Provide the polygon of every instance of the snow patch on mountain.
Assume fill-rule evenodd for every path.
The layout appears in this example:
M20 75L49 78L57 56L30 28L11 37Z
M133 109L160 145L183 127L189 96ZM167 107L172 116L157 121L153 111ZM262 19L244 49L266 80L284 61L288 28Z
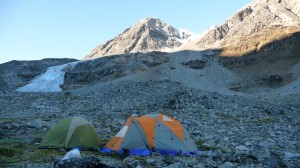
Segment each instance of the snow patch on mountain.
M124 54L140 52L144 52L159 51L170 50L179 46L186 42L186 38L187 40L195 34L185 29L178 29L155 17L149 17L139 21L119 35L103 44L100 45L95 48L86 56L82 59L89 59L112 55Z
M22 92L58 92L62 91L61 87L60 87L64 82L64 76L66 71L72 69L78 62L82 62L80 61L75 61L77 62L73 62L61 65L49 67L46 72L38 76L32 80L31 79L30 83L22 87L20 87L15 91Z

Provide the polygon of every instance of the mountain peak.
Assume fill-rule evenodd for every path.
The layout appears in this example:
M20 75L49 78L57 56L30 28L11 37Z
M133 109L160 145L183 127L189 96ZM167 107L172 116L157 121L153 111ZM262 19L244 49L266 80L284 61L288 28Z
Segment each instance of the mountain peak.
M142 24L148 27L157 28L161 28L167 25L168 24L162 21L158 18L152 17L147 17L149 18L142 19L142 20L138 22L138 24Z
M217 48L226 46L228 44L232 44L232 41L240 41L240 38L250 36L259 32L265 29L272 30L272 27L281 26L291 26L300 24L300 0L254 0L254 1L237 12L231 17L227 20L221 25L213 29L208 32L196 43L199 48Z
M135 24L146 24L150 26L159 26L161 24L166 24L166 23L162 21L162 20L157 17L149 17L142 19Z
M138 22L158 22L156 21L162 22L161 19L160 19L157 17L148 17L143 19L142 19Z
M147 52L154 51L169 50L176 47L180 46L184 41L182 41L186 39L193 34L188 31L179 30L168 24L156 17L149 17L139 21L119 35L113 39L108 41L92 50L88 55L83 58L85 59L96 58L104 56L122 54L126 54L132 52Z

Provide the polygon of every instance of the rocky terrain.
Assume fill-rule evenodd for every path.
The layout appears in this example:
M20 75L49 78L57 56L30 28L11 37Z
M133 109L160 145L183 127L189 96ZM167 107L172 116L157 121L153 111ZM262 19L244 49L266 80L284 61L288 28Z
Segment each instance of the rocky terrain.
M250 4L245 7L239 11L227 20L221 25L214 28L209 31L200 39L198 41L196 45L201 48L218 48L231 45L233 41L237 45L242 39L247 40L247 37L251 36L267 28L270 28L278 26L283 26L287 27L297 25L299 29L300 15L300 2L297 0L255 0ZM265 38L268 38L267 33ZM251 42L251 40L248 41Z
M179 46L187 40L193 33L186 31L179 30L164 22L158 18L150 17L139 21L131 27L127 29L122 33L113 39L110 40L105 43L98 46L94 49L87 55L83 59L99 58L104 56L120 54L125 54L139 52L145 52L163 50L169 50Z
M168 158L172 161L166 161L164 157L156 155L144 158L137 157L119 158L101 159L101 154L97 152L92 154L100 157L102 163L116 167L128 166L133 167L137 166L148 167L155 165L154 167L179 167L215 167L229 165L233 167L296 167L299 163L299 135L300 121L299 116L300 108L299 104L300 98L298 94L271 98L259 95L246 95L242 96L234 95L227 96L216 93L203 91L199 89L193 89L182 86L179 82L165 81L134 82L130 81L120 83L104 85L88 89L56 93L11 93L1 94L1 149L9 150L9 160L19 160L17 166L24 162L26 166L28 161L32 164L48 163L52 166L53 158L60 159L66 152L53 151L37 149L37 144L52 126L59 120L68 116L81 116L91 121L105 144L121 127L130 114L140 115L152 112L161 112L175 117L181 122L195 140L200 150L200 155L196 157L182 157ZM1 159L2 164L7 163L7 159ZM90 156L91 154L83 152L83 155Z
M11 61L0 65L0 91L15 91L17 88L26 84L35 77L42 73L44 73L47 69L47 68L52 66L59 65L71 62L78 61L74 59L42 59L44 60L30 61Z
M141 45L128 45L129 49L120 53L114 53L119 45L123 47L127 40L135 35L151 42L152 33L141 36L136 32L129 36L125 32L108 43L109 49L102 45L95 49L86 58L102 57L76 63L73 67L64 69L64 82L61 86L62 92L17 92L16 89L29 83L31 79L45 71L47 67L70 62L72 60L45 60L34 62L19 62L15 61L0 65L0 135L0 167L90 167L167 167L171 168L184 167L250 168L279 167L297 168L300 164L300 71L299 0L257 0L238 12L222 25L204 35L195 45L185 45L196 47L169 52L164 52L157 48L149 48L149 52L144 52L147 47L141 49ZM199 148L199 156L162 156L154 152L148 157L144 157L109 154L102 154L96 149L89 151L81 151L82 159L60 160L66 153L65 149L54 150L38 149L38 145L44 135L61 119L71 116L77 116L85 118L92 123L103 141L103 145L116 134L130 115L135 114L139 116L154 112L164 113L178 119L189 132ZM167 24L161 22L156 18L147 18L142 25L150 32L161 33L159 37L180 39L181 35L165 36ZM113 55L103 57L105 50ZM154 27L144 25L157 25ZM112 43L117 39L118 43Z

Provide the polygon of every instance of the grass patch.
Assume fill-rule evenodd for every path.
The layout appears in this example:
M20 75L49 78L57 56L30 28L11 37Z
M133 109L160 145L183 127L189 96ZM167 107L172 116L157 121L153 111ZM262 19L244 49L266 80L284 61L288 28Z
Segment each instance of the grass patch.
M1 166L6 166L12 163L15 163L19 161L21 155L22 156L24 154L24 150L26 146L26 144L20 139L1 139L0 142L0 154Z
M230 115L219 112L216 112L216 115L224 119L232 119L232 115L231 117Z
M257 122L261 123L265 123L268 124L269 123L270 124L278 122L277 121L277 120L271 117L266 118L257 120Z
M206 142L202 140L200 140L196 142L196 145L198 149L207 151L212 150L219 150L223 153L226 154L227 152L228 151L224 148L221 148L213 146L209 146L204 144Z
M122 158L123 160L122 155L119 154L114 152L110 152L112 153L102 153L101 155L110 157L115 159L122 160Z
M42 149L38 148L38 145L30 144L28 144L25 140L21 138L17 139L13 138L15 139L1 139L0 142L0 167L8 167L12 164L25 162L44 163L49 163L61 158L69 151L67 150L63 151L56 149ZM86 157L93 155L104 155L109 156L116 159L122 159L120 155L112 153L113 154L102 154L97 150L82 150L84 151L80 151L81 155L81 156ZM104 146L108 141L108 139L103 139L102 142L102 146Z
M6 167L13 163L19 163L28 161L35 162L47 162L49 159L64 155L65 153L60 152L56 150L47 149L39 149L37 145L31 145L27 143L22 139L4 139L0 140L0 165Z
M216 112L216 115L223 119L230 120L231 119L238 122L241 121L241 117L233 116L223 113L219 112Z
M297 123L291 124L294 126L300 126L300 122L295 122Z
M94 107L92 108L87 108L82 110L82 112L87 113L95 112L103 110L98 108L99 107Z
M16 151L12 149L4 147L0 147L0 157L13 157L15 155Z

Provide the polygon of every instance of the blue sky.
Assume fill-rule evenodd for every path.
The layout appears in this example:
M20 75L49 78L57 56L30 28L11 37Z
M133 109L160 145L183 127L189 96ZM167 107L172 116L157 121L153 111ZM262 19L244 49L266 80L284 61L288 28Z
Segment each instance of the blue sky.
M251 0L0 0L0 64L12 60L37 60L45 58L73 58L80 59L84 57L90 50L121 33L133 24L144 18L152 16L157 17L169 24L177 28L184 28L196 33L200 33L213 25L219 25L241 8L253 1Z

